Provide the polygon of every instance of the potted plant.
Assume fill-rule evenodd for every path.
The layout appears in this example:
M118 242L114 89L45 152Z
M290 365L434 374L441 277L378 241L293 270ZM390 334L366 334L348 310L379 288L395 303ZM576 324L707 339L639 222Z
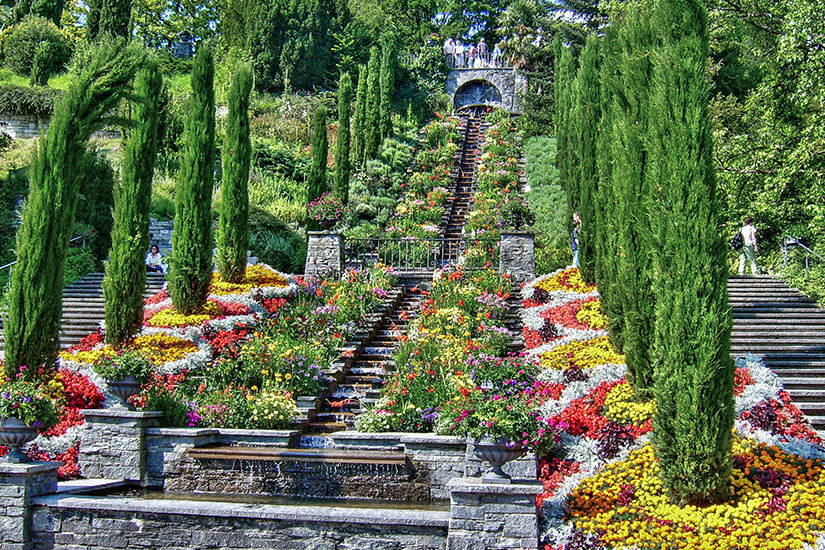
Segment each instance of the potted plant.
M144 356L137 352L128 350L121 350L115 355L105 356L97 360L93 365L94 371L107 381L109 390L115 395L122 400L126 407L131 407L127 400L139 392L142 384L150 379L152 372L152 365Z
M506 463L519 458L529 449L539 445L539 425L531 400L519 391L506 392L494 389L476 388L472 390L465 390L465 399L451 401L443 407L439 415L437 430L440 434L461 435L466 436L475 456L492 465L492 474L483 476L484 482L495 483L511 483L511 476L504 472L502 468Z
M57 422L57 410L53 400L44 394L35 384L21 380L3 384L0 388L0 420L0 444L7 446L10 450L7 456L8 461L14 463L23 463L32 461L21 450L22 446L36 438L40 430L49 428Z

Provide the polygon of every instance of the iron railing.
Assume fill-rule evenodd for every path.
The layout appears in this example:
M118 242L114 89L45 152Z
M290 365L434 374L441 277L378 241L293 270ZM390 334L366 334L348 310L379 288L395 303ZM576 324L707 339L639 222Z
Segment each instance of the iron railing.
M799 250L803 253L806 273L806 279L810 281L811 261L813 259L825 263L825 258L807 246L798 238L787 235L783 238L782 245L783 263L784 267L788 267L790 258L791 250L795 249Z
M460 265L467 269L477 269L497 265L498 258L499 240L490 239L440 238L427 239L409 238L347 238L345 242L345 265L354 268L369 268L379 263L390 266L402 273L426 273L452 265Z
M77 241L82 240L81 246L85 249L86 243L86 235L80 235L70 239L69 244L73 243ZM0 266L0 271L5 269L10 268L18 262L16 260L11 262L4 265Z

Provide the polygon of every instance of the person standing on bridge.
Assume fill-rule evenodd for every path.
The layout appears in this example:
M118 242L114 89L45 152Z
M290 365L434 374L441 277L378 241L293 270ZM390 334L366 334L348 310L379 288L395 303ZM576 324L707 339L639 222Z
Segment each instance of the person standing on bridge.
M481 67L486 68L489 64L489 49L487 44L484 38L482 37L478 44L477 49L477 55L480 61Z
M455 59L455 68L465 68L465 45L460 41L458 39L455 43L454 53Z
M497 68L501 66L501 58L503 53L501 46L501 42L498 42L494 47L492 55L492 63L493 67Z
M443 50L445 58L446 65L449 70L455 68L455 57L454 59L456 44L450 36L445 42L443 46Z
M742 241L742 246L739 251L740 255L739 274L741 276L745 275L746 262L750 262L753 275L758 275L759 272L756 260L756 255L758 252L758 243L757 230L753 224L753 219L747 216L744 220L744 224L739 231Z

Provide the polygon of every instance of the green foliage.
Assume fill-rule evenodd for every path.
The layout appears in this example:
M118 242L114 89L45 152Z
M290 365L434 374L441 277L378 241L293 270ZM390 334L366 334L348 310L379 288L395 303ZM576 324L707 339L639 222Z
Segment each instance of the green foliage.
M358 84L356 95L356 102L354 110L353 135L353 166L358 167L363 166L366 148L366 132L365 128L367 112L367 67L362 64L359 68Z
M380 85L380 76L379 59L380 51L376 46L371 49L369 62L367 70L367 82L366 105L363 131L365 136L365 149L364 153L367 160L374 159L378 151L381 141L381 109L380 98L381 94Z
M0 113L7 115L30 115L42 118L48 118L52 114L56 100L62 95L61 91L50 88L32 88L10 84L2 84L0 88Z
M422 45L412 63L410 67L402 67L402 72L397 80L399 88L399 97L408 101L413 110L418 116L419 123L431 117L434 112L446 113L450 111L452 107L450 98L445 92L447 70L441 45L428 43Z
M282 272L289 273L302 273L305 265L307 248L307 240L296 232L291 230L284 222L256 208L252 207L250 211L250 242L249 247L253 255L263 262ZM302 203L302 208L306 207Z
M55 60L59 59L59 53L58 48L53 42L42 42L38 48L33 61L31 73L31 86L45 86L53 72L57 72L58 69L62 69L62 64L58 67L55 66Z
M72 52L70 42L54 23L41 17L33 16L28 16L22 22L15 26L3 40L2 45L4 60L7 65L19 74L27 76L31 75L34 62L38 51L42 44L51 44L52 56L50 63L53 72L60 72L71 56Z
M334 182L333 193L345 206L349 200L349 183L352 166L351 159L351 131L352 85L349 73L343 73L339 85L338 112L339 125L338 130L338 139L336 145Z
M215 160L214 62L211 47L202 47L197 54L191 77L192 91L184 135L184 145L178 184L176 193L175 228L172 245L173 250L168 281L169 293L176 310L187 315L200 309L205 302L212 273L212 254L211 207Z
M732 468L731 438L734 416L733 378L735 369L730 355L731 316L727 301L726 240L720 228L721 204L717 195L713 167L711 126L708 114L708 85L705 71L708 55L707 20L703 3L696 0L685 2L658 2L653 18L652 33L664 42L653 50L653 81L649 123L650 161L656 179L651 215L654 244L656 311L655 334L655 394L658 412L654 421L653 440L665 488L676 503L702 503L723 501L729 498L729 482Z
M4 265L8 262L13 260L13 246L15 231L15 224L18 214L17 208L18 200L25 195L28 185L28 181L23 170L18 170L9 173L0 179L0 265Z
M218 268L224 280L230 282L241 282L245 277L246 262L249 239L248 216L249 203L248 186L251 157L251 147L249 121L249 99L252 88L252 70L247 66L241 66L235 73L229 95L229 106L226 135L223 146L223 177L221 195L221 206L217 245L217 258Z
M379 82L380 92L379 109L380 135L382 138L389 137L392 133L392 104L394 93L394 80L395 56L394 47L391 37L385 37L382 47L382 57L380 67Z
M0 401L0 418L17 418L28 426L45 430L54 425L58 422L57 408L52 398L45 394L43 390L39 385L26 381L13 379L2 387L4 396Z
M574 104L574 88L575 70L573 57L568 47L563 46L561 41L558 37L555 44L556 57L555 79L556 127L557 146L556 163L559 170L561 184L567 195L568 202L571 212L578 212L580 194L577 188L574 173L575 165L572 118L572 111Z
M81 246L73 246L68 249L66 259L62 285L65 287L87 275L95 269L96 263L90 248Z
M601 119L601 107L599 61L599 38L595 35L590 35L581 56L577 78L574 85L576 102L573 108L572 116L575 127L573 139L576 162L574 176L578 181L574 188L579 190L579 212L581 219L581 227L578 234L581 275L585 282L592 284L595 280L597 225L601 222L597 200L599 183L596 161L596 148L598 127Z
M17 0L14 4L12 12L15 24L19 22L28 15L35 15L46 19L59 26L61 23L61 19L63 12L64 2L61 0Z
M312 164L307 184L307 205L318 198L327 191L327 165L328 149L327 126L327 111L325 106L319 107L314 116L311 147L312 153ZM307 226L309 230L316 230L320 227L314 221L308 219Z
M102 356L93 364L93 371L107 381L120 381L130 376L136 378L139 382L144 383L149 380L153 369L152 365L146 357L140 352L129 350L124 350L110 356L106 355Z
M120 43L103 42L89 50L82 68L74 78L67 92L57 105L46 137L42 139L31 169L30 189L17 236L17 264L13 267L6 332L5 364L7 373L13 376L21 365L29 365L33 377L36 365L45 365L47 369L54 368L57 351L57 336L62 304L53 298L61 294L67 245L73 227L79 188L83 175L85 149L90 135L105 124L107 115L113 110L127 91L144 54L137 48Z
M115 174L111 163L103 152L93 150L89 150L84 157L83 184L79 191L79 204L83 206L78 211L76 215L75 234L82 233L86 235L86 242L96 262L101 262L107 257L111 243L111 233L113 221L112 214L112 209L114 202L113 190L115 185Z
M162 89L162 78L156 65L152 64L138 73L135 83L135 93L139 98L132 107L132 119L136 126L127 133L120 181L115 185L114 218L111 235L111 250L102 285L105 300L106 340L111 346L119 346L139 330L143 320L143 292L146 281L144 257L149 247L149 213L151 202L151 187L157 153L159 114Z
M128 38L130 34L129 30L132 0L90 0L88 8L87 21L87 39L93 40L103 36L109 36L117 38Z

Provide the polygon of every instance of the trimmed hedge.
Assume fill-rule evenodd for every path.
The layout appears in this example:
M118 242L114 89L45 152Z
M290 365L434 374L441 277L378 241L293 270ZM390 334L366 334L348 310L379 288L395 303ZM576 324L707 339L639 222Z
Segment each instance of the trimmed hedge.
M17 116L34 116L46 119L52 115L56 99L63 93L59 90L48 88L30 88L9 84L0 84L0 115Z

